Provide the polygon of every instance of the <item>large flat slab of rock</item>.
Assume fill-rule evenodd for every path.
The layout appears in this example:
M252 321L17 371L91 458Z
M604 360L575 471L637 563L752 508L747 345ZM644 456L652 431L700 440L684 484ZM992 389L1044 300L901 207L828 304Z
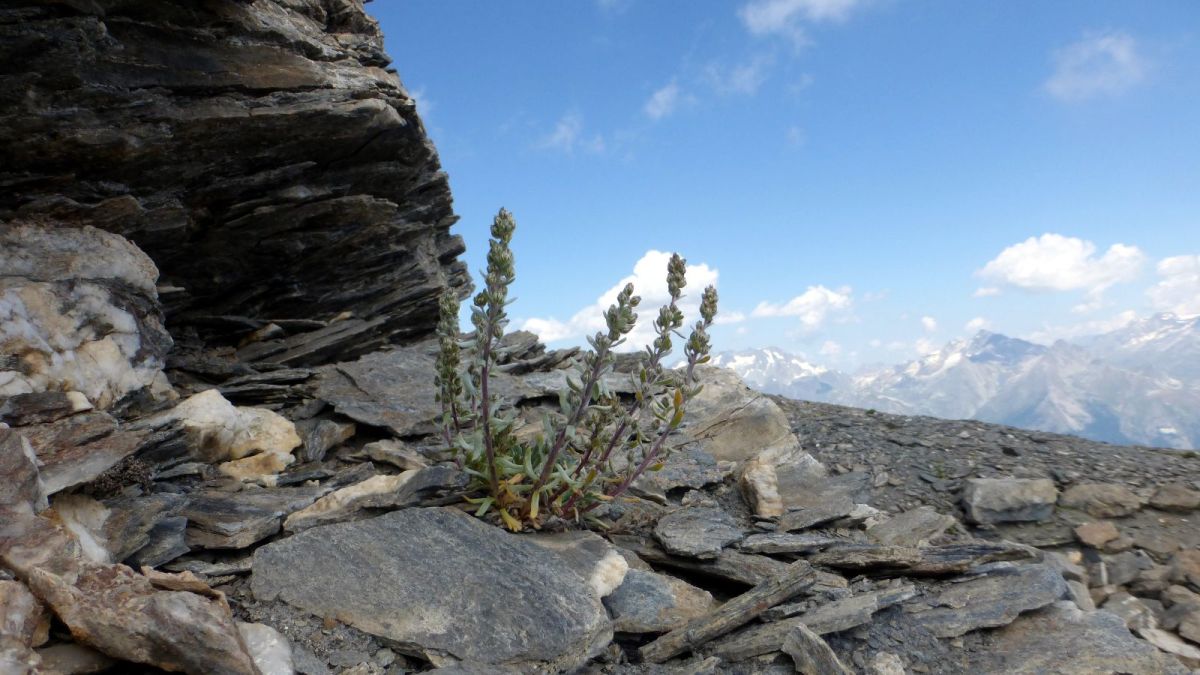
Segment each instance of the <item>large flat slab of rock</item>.
M316 396L330 403L338 413L358 422L387 429L399 437L436 433L436 421L441 417L441 407L434 398L436 392L433 387L435 352L426 344L419 344L370 354L354 361L319 368ZM503 373L494 373L491 388L501 400L512 402L535 393L518 379Z
M963 491L963 507L968 519L975 523L1032 522L1047 520L1052 514L1058 495L1054 482L1048 479L1027 479L1005 478L997 479L980 478L968 480Z
M1069 592L1061 573L1051 566L1042 564L998 568L983 576L955 583L945 584L936 591L904 606L912 620L938 637L945 638L956 637L977 629L1007 625L1023 612L1041 608L1069 596Z
M664 549L671 554L700 559L715 559L726 546L741 540L746 534L734 518L720 508L714 507L697 506L683 508L663 516L654 528L654 535Z
M1120 617L1104 611L1083 612L1070 602L1056 602L1045 608L1025 615L1003 628L987 633L983 648L964 652L963 672L1000 673L1053 673L1057 675L1091 675L1097 673L1135 673L1171 675L1183 675L1190 672L1172 656L1161 652L1149 643L1133 637Z
M439 664L455 659L490 664L551 670L576 668L612 639L606 611L587 583L553 552L505 532L454 509L417 509L391 512L373 519L318 527L262 547L255 551L251 581L254 594L261 601L281 600L319 616L332 616L361 630L392 640L408 651Z

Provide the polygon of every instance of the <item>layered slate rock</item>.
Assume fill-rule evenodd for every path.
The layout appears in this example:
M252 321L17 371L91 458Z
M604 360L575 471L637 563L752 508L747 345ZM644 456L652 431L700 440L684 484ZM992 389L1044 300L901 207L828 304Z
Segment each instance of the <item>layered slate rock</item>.
M410 652L439 664L458 659L482 664L571 670L608 643L612 636L606 612L592 589L559 555L452 509L407 509L366 520L314 528L258 549L254 556L252 590L262 602L279 599L315 615L333 617L369 633L392 640Z
M456 258L464 244L448 230L455 221L447 180L410 97L389 65L377 23L353 0L79 3L56 4L19 0L0 9L0 185L0 221L92 225L127 237L149 255L163 272L168 321L195 327L204 339L228 338L227 323L211 319L228 315L274 319L332 319L346 311L353 316L330 326L329 350L307 345L298 355L274 354L268 359L300 364L324 362L335 349L342 358L431 332L436 321L437 297L445 287L469 287L464 267Z
M714 559L720 554L723 548L742 539L746 535L733 517L717 507L698 506L684 508L662 517L658 522L654 530L655 537L668 553L699 559Z
M1100 672L1183 674L1189 672L1175 658L1136 638L1131 634L1120 617L1105 611L1083 612L1069 602L1057 602L1044 609L1021 618L1005 628L989 633L986 642L987 648L965 653L968 662L963 664L964 672L1053 673L1067 675L1087 675Z
M936 592L905 606L915 622L939 637L946 638L959 636L976 629L1007 625L1023 612L1044 607L1066 596L1068 592L1065 581L1057 570L1047 565L1038 564L999 569L978 578L946 585Z

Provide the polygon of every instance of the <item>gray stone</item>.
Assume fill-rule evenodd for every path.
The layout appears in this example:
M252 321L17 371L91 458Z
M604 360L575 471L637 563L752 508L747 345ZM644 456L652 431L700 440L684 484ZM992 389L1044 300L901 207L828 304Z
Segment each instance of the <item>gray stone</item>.
M47 496L37 468L37 457L30 443L21 433L5 428L0 428L0 507L10 507L16 509L42 510L48 507Z
M923 506L902 513L868 528L866 533L870 539L881 544L905 546L920 546L939 536L958 522L955 518L938 513L933 507Z
M1064 508L1082 511L1095 518L1107 518L1128 516L1141 508L1143 500L1126 487L1114 484L1098 483L1080 483L1072 486L1063 492L1059 500L1059 505Z
M357 517L366 509L389 509L404 508L419 504L424 500L446 491L465 488L467 475L450 466L439 465L406 471L395 475L377 474L360 482L337 490L320 498L313 504L291 514L284 522L284 528L289 531L298 531L321 525L345 521Z
M844 631L869 623L876 612L914 597L917 593L912 585L902 584L894 587L865 593L820 605L799 616L750 627L720 639L701 648L702 653L715 655L732 662L780 650L785 640L797 625L807 626L814 634L823 635Z
M526 540L553 552L563 560L567 566L585 581L598 598L605 598L623 583L630 566L622 552L604 538L592 532L579 530L554 533L544 533L527 535Z
M363 452L372 460L389 464L403 470L419 469L429 465L429 461L425 456L414 450L401 441L390 439L386 439L366 444L362 447Z
M343 423L327 419L303 420L296 424L296 430L303 442L302 447L295 452L301 461L307 462L322 461L329 450L345 442L354 436L356 432L356 426L352 423Z
M976 523L989 523L1043 521L1052 515L1058 493L1053 481L1046 479L987 479L969 479L963 491L963 507L968 519Z
M795 510L790 510L779 517L777 523L778 529L783 532L791 532L811 528L848 516L855 509L855 504L850 498L843 496L835 496L807 507L800 507Z
M359 629L393 641L438 664L455 659L519 667L569 670L579 666L611 640L611 629L601 602L560 556L454 509L397 510L373 519L314 528L259 548L254 555L253 593L261 601L281 600L319 616L334 616Z
M327 490L321 487L287 487L264 490L248 490L232 493L209 491L192 493L180 513L188 519L187 541L190 546L209 549L236 549L245 548L279 531L284 517L311 504Z
M928 592L919 600L906 604L904 608L912 621L941 638L957 637L973 630L1008 625L1021 613L1046 606L1068 595L1066 583L1058 571L1047 565L1036 564L1011 567L1000 567L983 576L955 583L948 583Z
M398 437L431 434L437 431L436 421L441 418L441 406L435 399L435 390L432 386L436 351L427 344L420 344L369 354L357 360L319 368L316 396L332 404L338 413L361 423L388 429ZM523 398L534 394L533 390L516 378L503 373L494 373L489 389L501 400L514 404Z
M1149 502L1150 506L1160 510L1174 512L1184 513L1195 510L1200 509L1200 491L1189 488L1185 485L1174 483L1159 487Z
M824 640L805 625L801 623L795 625L782 644L782 650L793 659L797 672L807 675L853 675L851 671L844 666L830 647Z
M1118 592L1108 597L1102 605L1102 609L1121 617L1130 630L1136 632L1143 629L1157 628L1157 622L1151 609L1139 599L1126 592Z
M1119 617L1104 611L1084 612L1070 602L1058 602L1021 617L1005 627L988 633L987 649L963 651L962 672L1005 673L1053 673L1057 675L1092 675L1096 673L1140 673L1160 675L1185 675L1188 671L1172 656L1162 653L1152 645L1133 636Z
M147 543L128 556L124 561L134 568L148 567L155 568L188 553L190 549L186 542L187 518L182 516L171 516L157 522L148 533Z
M1067 585L1071 600L1082 610L1087 611L1092 611L1096 609L1096 605L1087 588L1083 583L1073 580L1067 580Z
M44 672L53 673L60 675L82 675L110 671L118 662L114 659L100 652L83 645L75 643L61 643L38 649L37 653L41 659L41 667Z
M666 551L672 554L699 559L715 559L726 546L741 540L746 534L734 518L720 508L700 506L680 509L661 517L654 529L654 535Z
M837 538L816 534L764 533L749 535L736 545L739 550L748 553L768 554L773 555L791 553L809 553L844 541Z
M732 473L735 465L731 462L718 462L712 455L697 448L688 448L673 453L665 460L662 470L645 472L632 486L645 493L665 498L669 491L682 489L699 489L710 485L723 483Z
M21 432L30 442L38 456L41 479L47 495L91 481L136 452L148 433L121 429L115 419L103 412L90 412L76 415L52 424L33 425L21 428Z
M704 388L690 402L681 432L687 442L695 444L717 460L740 462L749 459L770 448L795 447L799 444L791 430L791 425L776 403L763 394L750 390L732 370L711 366L701 366L695 371Z
M1129 551L1112 555L1101 555L1100 557L1105 567L1108 585L1122 586L1132 583L1142 571L1152 569L1154 565L1153 561L1144 553L1140 551Z
M187 499L182 495L168 493L162 493L145 496L121 498L105 500L104 506L109 512L103 524L103 534L108 546L112 561L123 561L150 543L152 530L165 520L176 516Z
M623 583L603 601L613 619L613 630L619 633L664 633L684 625L690 620L705 615L713 608L713 599L710 593L676 578L649 571L628 570Z
M0 421L11 426L21 426L40 423L51 423L75 414L88 411L94 408L81 392L44 391L35 393L19 394L4 399L0 406Z

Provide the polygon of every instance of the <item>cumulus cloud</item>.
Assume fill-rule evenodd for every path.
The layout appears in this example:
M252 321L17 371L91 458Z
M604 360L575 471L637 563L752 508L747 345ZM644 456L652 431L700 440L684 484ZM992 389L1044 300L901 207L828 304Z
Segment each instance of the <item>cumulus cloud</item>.
M1101 294L1112 285L1136 278L1146 257L1138 247L1118 243L1113 245L1101 256L1097 257L1095 243L1077 238L1048 233L1009 246L977 272L978 276L990 282L1033 292L1056 292L1082 290L1087 292L1087 301L1075 309L1088 312L1099 307ZM995 294L995 287L989 286L976 291L976 296Z
M1148 290L1147 294L1156 311L1169 312L1186 317L1200 315L1200 255L1182 255L1163 259L1157 265L1156 270L1161 280Z
M745 321L747 317L743 312L735 311L731 311L727 312L719 312L714 321L714 325L725 325L741 323Z
M804 27L806 23L832 22L845 20L855 8L863 4L863 0L752 0L741 7L739 15L743 23L750 32L756 35L781 35L789 38L798 44L802 44L806 41Z
M553 130L536 143L539 148L546 150L553 150L572 155L578 148L593 153L602 153L605 149L604 137L598 134L590 135L585 133L582 117L576 112L571 112L566 114L558 120Z
M715 63L709 64L705 70L705 76L709 84L719 95L754 95L767 79L770 69L774 63L774 58L768 55L759 55L747 62L731 66L726 66Z
M983 317L975 317L967 322L964 327L970 333L975 333L981 330L985 330L991 328L991 322L987 319Z
M677 82L673 81L652 93L643 108L645 114L652 119L661 119L673 113L684 100L684 96L681 88Z
M924 329L928 332L935 332L937 329L937 323L936 319L930 316L923 316L920 321Z
M666 278L667 264L672 254L650 249L635 263L633 272L608 289L592 304L576 312L571 318L564 321L553 317L526 319L519 328L536 333L546 343L572 339L580 339L606 329L603 312L614 303L618 294L627 283L634 283L635 293L642 299L638 309L639 321L621 349L625 351L639 349L650 343L655 337L653 322L657 316L658 308L669 300ZM685 334L699 317L699 303L703 287L717 284L718 271L703 263L687 265L687 286L680 306L685 316ZM718 311L718 321L722 317Z
M1106 32L1091 34L1076 42L1055 51L1052 57L1055 70L1042 86L1050 95L1062 101L1073 102L1120 95L1144 80L1148 67L1144 58L1140 55L1134 38L1123 32Z
M831 315L844 314L852 307L852 291L848 286L834 290L821 285L809 287L801 294L782 304L762 302L752 311L752 317L799 317L804 330L811 331L820 328Z
M1000 295L1001 291L998 287L980 287L975 290L972 297L988 297Z

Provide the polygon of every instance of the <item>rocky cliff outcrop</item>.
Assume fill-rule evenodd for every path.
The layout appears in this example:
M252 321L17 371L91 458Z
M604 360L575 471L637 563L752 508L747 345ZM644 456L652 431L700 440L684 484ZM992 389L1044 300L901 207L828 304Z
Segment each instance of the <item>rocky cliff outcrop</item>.
M464 243L448 230L455 221L447 180L410 97L389 65L378 26L355 0L271 0L176 3L122 0L17 1L0 7L0 223L99 228L127 237L151 257L161 272L159 287L169 326L178 341L194 334L209 344L236 343L248 332L272 324L275 337L343 318L318 338L333 346L292 356L290 363L313 364L336 355L344 359L429 333L436 319L436 298L444 288L470 286L458 257Z

